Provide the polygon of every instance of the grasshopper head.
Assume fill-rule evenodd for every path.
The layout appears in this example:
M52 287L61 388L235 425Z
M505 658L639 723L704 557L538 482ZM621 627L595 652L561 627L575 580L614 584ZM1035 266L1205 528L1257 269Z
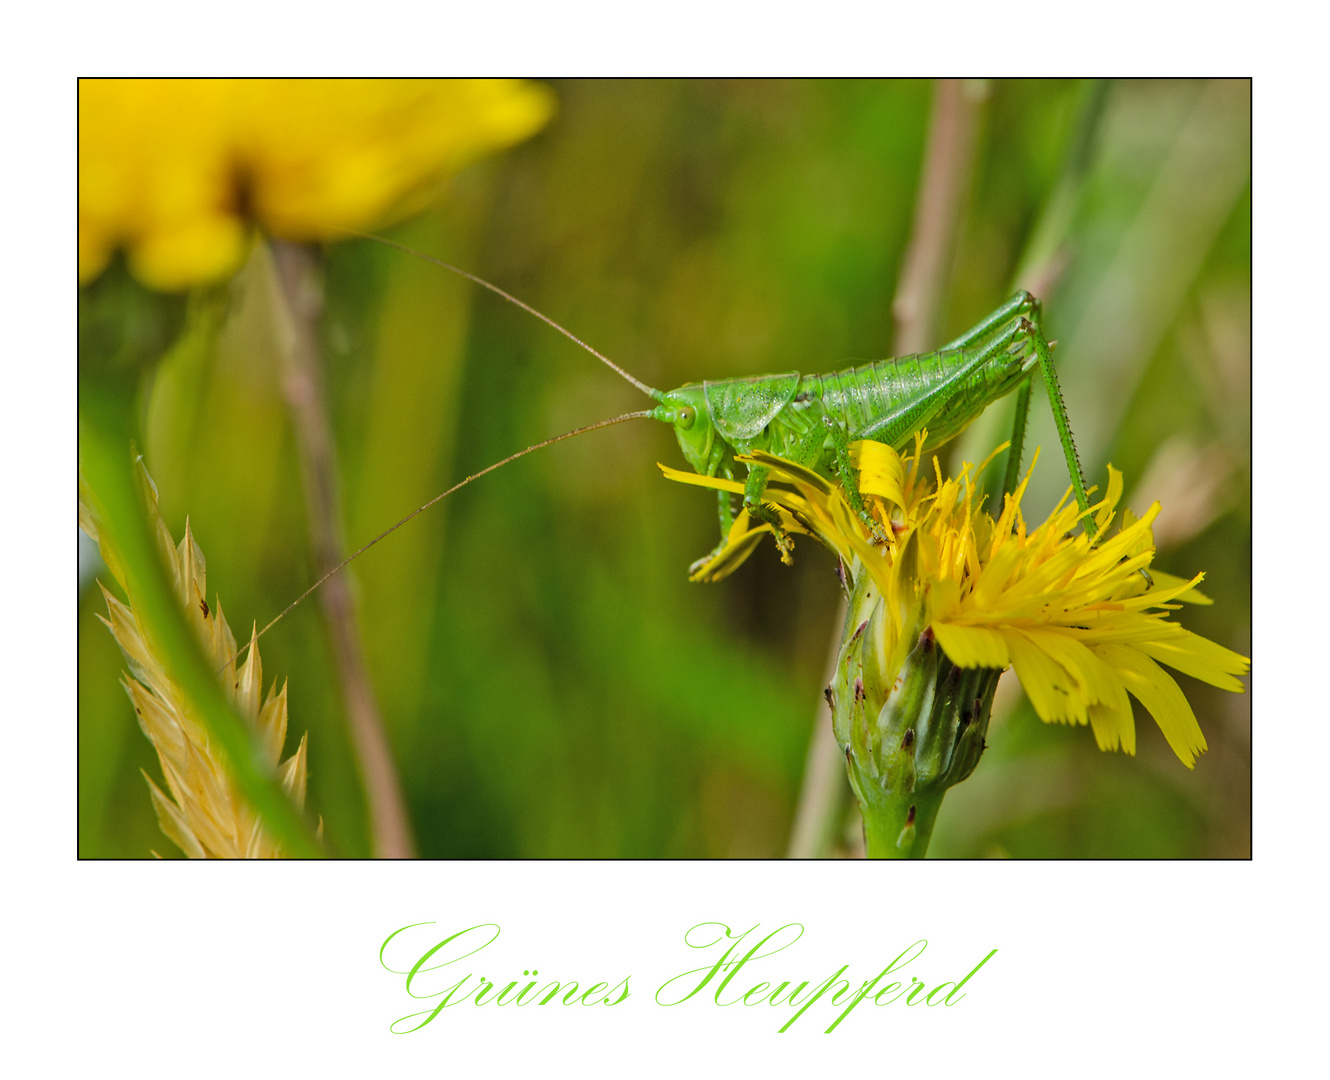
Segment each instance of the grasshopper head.
M691 466L699 473L708 474L715 437L715 430L706 404L703 385L691 384L661 395L662 404L652 411L653 418L669 423L673 426L682 451Z

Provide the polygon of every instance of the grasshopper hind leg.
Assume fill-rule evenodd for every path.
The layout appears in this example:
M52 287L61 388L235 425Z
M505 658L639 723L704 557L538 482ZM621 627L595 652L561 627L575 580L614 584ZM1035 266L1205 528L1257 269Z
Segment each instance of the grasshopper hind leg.
M1089 504L1078 456L1072 436L1065 406L1051 359L1052 347L1045 337L1039 324L1039 308L1036 302L1029 318L1022 318L1021 329L1028 334L1034 346L1066 461L1073 489L1081 515L1082 526L1087 536L1093 540L1096 532L1095 522L1089 512ZM1016 411L1016 419L1004 488L1004 492L1014 487L1024 435L1025 419L1029 401L1029 381L1022 388ZM1145 567L1139 570L1147 589L1153 588L1153 581Z
M1044 379L1047 395L1061 443L1078 506L1082 513L1083 526L1089 534L1093 535L1093 520L1089 515L1089 504L1078 456L1074 443L1064 402L1051 358L1051 349L1038 323L1024 317L1020 328L1028 333L1034 345L1040 369ZM1037 310L1032 313L1038 318Z
M1097 530L1089 511L1089 503L1078 455L1072 436L1064 402L1051 358L1054 343L1047 342L1040 324L1041 305L1033 299L1028 315L1021 318L1021 331L1026 334L1034 347L1063 451L1085 534L1093 541ZM1017 485L1033 379L1028 379L1021 385L1018 395L1010 447L1002 490L1003 496L1013 493ZM1147 591L1155 586L1153 580L1144 566L1139 571Z

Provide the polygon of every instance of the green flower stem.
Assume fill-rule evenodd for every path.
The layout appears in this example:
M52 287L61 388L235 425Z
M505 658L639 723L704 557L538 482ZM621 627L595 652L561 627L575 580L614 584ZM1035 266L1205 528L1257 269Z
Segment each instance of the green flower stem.
M946 789L927 794L903 793L882 800L860 800L867 857L887 859L896 858L924 858Z
M238 790L261 817L265 827L289 856L320 857L324 854L308 822L292 803L252 737L247 723L231 706L187 624L157 551L156 542L139 492L130 451L133 398L129 380L81 378L79 388L80 473L98 519L113 540L137 618L170 677L189 699L214 744L223 752Z

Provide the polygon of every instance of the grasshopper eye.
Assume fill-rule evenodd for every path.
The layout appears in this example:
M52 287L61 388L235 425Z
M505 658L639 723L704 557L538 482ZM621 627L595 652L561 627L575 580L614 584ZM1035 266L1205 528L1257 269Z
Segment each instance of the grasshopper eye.
M686 430L692 427L696 417L696 411L694 407L690 406L685 406L680 408L677 415L676 424L679 428Z

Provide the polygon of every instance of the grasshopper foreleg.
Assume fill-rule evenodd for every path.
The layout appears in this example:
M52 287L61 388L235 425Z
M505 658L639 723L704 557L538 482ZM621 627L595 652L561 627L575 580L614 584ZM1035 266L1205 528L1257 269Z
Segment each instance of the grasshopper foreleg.
M767 524L770 528L782 561L788 565L792 563L793 542L784 529L774 508L763 502L761 497L766 487L769 475L769 469L759 466L755 466L750 469L745 485L744 500L744 509L753 517Z
M868 527L875 538L882 539L881 527L869 514L858 487L857 477L850 458L848 437L845 427L832 416L823 416L820 423L814 423L800 441L792 458L799 464L810 465L818 459L829 437L832 445L834 467L851 508ZM750 515L768 524L771 528L783 561L789 563L793 544L781 526L777 513L760 499L768 480L769 470L756 466L750 472L745 486L744 507Z
M769 469L754 466L750 471L745 485L744 508L751 516L770 526L782 560L788 564L792 561L793 543L782 526L777 512L762 500L769 476ZM801 465L812 465L820 455L826 439L826 432L820 424L813 423L801 437L790 459Z
M718 498L718 512L722 545L727 541L734 522L734 513L731 492L721 490L717 492Z

